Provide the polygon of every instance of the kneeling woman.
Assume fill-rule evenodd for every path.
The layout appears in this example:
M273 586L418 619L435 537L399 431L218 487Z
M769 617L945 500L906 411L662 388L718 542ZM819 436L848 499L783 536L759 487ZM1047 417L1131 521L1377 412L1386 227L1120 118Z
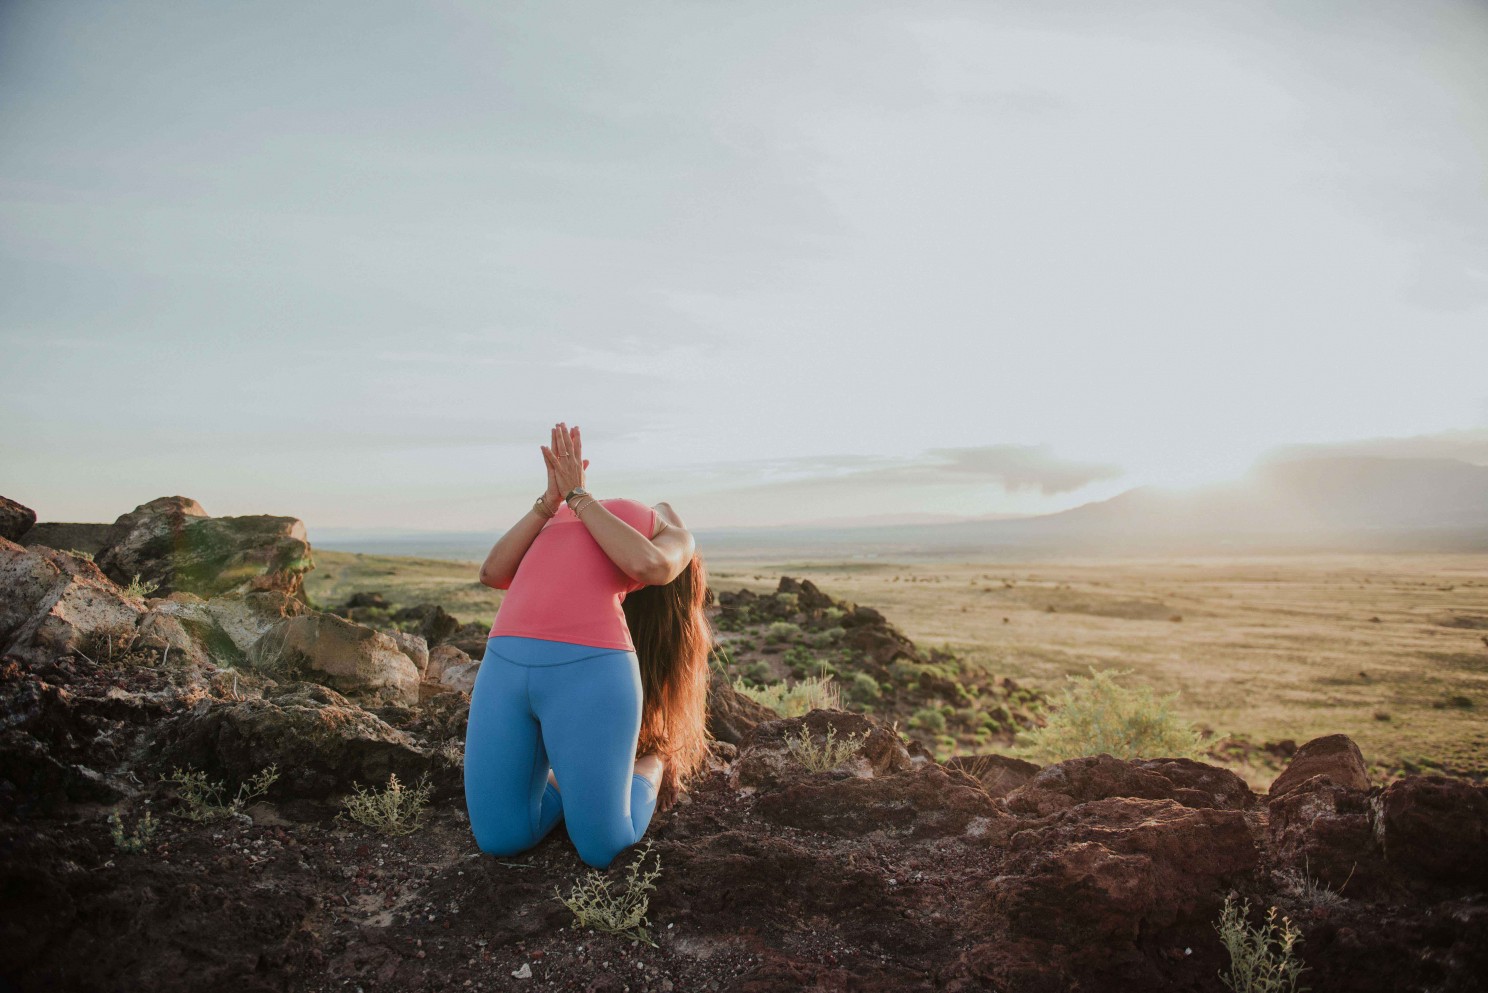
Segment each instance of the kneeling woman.
M670 808L706 759L705 715L711 633L703 611L708 593L705 570L692 535L665 502L654 507L623 498L596 500L583 489L585 467L579 430L560 423L552 431L551 446L540 446L547 465L548 489L492 549L479 575L482 584L508 591L499 607L473 689L465 747L464 778L467 808L478 847L489 854L513 855L537 845L561 818L583 862L602 869L642 837L655 811Z

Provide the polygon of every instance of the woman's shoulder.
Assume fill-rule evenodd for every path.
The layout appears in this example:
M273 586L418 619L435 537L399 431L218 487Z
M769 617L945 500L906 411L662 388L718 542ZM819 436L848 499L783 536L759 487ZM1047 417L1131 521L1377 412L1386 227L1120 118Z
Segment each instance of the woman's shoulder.
M653 506L631 498L620 497L601 498L600 503L613 509L615 507L626 507L632 509L651 511Z
M642 523L649 527L656 512L652 506L640 501L629 498L619 497L600 499L600 503L612 512L645 533L649 535L651 531L642 527Z

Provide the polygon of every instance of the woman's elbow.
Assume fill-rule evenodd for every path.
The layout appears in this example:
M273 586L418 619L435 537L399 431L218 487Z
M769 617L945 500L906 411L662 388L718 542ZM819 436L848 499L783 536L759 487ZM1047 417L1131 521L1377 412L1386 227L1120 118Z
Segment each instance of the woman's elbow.
M648 562L640 574L636 578L647 585L665 585L671 582L681 572L667 556L658 556L653 560Z

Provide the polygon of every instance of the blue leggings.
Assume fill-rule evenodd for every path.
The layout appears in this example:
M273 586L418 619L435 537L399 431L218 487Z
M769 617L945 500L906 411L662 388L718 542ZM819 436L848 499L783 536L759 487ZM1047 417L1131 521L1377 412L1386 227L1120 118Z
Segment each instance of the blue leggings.
M464 782L468 815L479 849L493 855L514 855L532 848L547 835L561 816L581 859L591 867L606 868L619 852L639 841L649 824L656 805L656 786L633 770L642 714L643 689L637 655L631 651L509 635L490 638L472 692L464 760ZM558 782L558 791L547 782L550 763Z

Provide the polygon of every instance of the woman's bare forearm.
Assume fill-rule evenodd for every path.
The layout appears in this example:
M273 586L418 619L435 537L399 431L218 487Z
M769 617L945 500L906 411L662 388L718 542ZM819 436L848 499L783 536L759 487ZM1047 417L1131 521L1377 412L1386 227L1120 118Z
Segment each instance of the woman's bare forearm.
M480 569L480 582L485 585L503 589L508 588L524 556L547 520L533 507L496 542Z
M590 498L580 505L579 516L601 548L615 565L633 580L649 585L661 582L668 568L668 564L658 548L653 544L649 535L645 535L607 509L596 499Z

